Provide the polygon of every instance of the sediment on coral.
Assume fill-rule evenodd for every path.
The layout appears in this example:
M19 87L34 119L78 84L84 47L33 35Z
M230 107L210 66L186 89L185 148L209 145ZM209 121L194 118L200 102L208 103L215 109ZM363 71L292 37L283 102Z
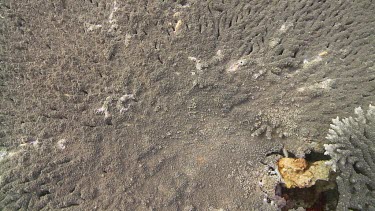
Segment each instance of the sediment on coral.
M344 118L340 120L338 116L333 122L327 136L328 144L325 144L325 154L333 158L328 162L332 167L332 169L338 173L337 182L338 188L340 195L337 210L375 210L375 123L375 106L369 105L368 111L364 111L361 107L355 108L355 117Z

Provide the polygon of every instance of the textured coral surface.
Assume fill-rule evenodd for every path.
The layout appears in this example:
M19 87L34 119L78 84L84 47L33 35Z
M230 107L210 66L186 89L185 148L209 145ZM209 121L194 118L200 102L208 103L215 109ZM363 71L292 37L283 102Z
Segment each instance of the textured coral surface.
M370 0L271 0L0 0L0 210L214 210L278 210L286 201L274 194L278 180L274 167L283 147L298 158L311 151L310 143L323 139L332 118L347 114L360 105L375 104L375 47L375 2ZM363 158L367 163L370 157L364 152ZM323 152L322 143L315 146ZM360 187L364 190L369 190L374 186Z

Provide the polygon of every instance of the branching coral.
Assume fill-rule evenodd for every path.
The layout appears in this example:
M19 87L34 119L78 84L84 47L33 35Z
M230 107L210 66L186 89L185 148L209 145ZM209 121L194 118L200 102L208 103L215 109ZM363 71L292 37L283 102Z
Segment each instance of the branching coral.
M279 108L274 108L264 112L262 110L254 117L255 123L251 128L253 138L254 137L264 135L269 140L276 136L280 138L288 137L292 134L295 134L298 127L295 122L298 115L300 111L291 110L290 108L282 107L277 107Z
M327 138L330 143L325 145L326 154L331 156L332 160L328 162L334 171L337 171L339 175L337 179L338 188L340 193L340 197L337 209L342 210L354 209L355 210L375 210L375 106L370 105L368 111L364 112L361 107L355 109L356 118L351 117L340 120L339 118L333 119Z

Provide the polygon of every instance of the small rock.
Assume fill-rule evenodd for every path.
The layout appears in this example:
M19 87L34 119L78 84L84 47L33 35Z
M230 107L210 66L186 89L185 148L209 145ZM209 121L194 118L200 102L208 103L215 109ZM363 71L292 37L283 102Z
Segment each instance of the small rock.
M277 163L279 171L287 188L306 188L315 185L317 180L322 180L329 181L330 166L326 165L324 161L319 161L308 163L305 159L301 158L281 158Z

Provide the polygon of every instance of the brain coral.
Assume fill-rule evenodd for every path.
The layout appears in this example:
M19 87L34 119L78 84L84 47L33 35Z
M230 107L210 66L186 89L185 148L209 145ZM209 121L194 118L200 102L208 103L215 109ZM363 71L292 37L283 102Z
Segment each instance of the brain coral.
M370 105L368 111L364 112L361 107L355 108L355 113L356 117L345 118L340 120L339 118L333 119L333 123L326 138L330 143L325 145L326 154L331 156L332 160L328 163L332 165L332 169L338 173L337 182L340 195L337 210L346 210L350 209L357 210L375 210L375 124L375 106Z

